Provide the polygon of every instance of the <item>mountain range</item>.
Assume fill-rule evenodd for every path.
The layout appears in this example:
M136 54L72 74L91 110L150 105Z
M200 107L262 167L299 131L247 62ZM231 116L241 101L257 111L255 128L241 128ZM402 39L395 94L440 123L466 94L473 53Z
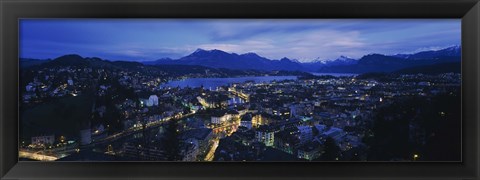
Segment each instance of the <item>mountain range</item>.
M461 55L461 46L453 46L448 48L437 50L424 51L412 54L402 54L392 55L372 54L366 55L358 59L354 59L342 56L334 60L319 60L303 63L296 60L284 57L278 60L274 60L263 57L253 53L239 54L233 53L229 53L219 50L208 50L198 49L194 52L184 57L177 59L164 58L155 61L145 62L143 64L152 65L197 65L214 68L222 68L242 70L262 70L266 71L279 70L294 71L317 72L340 73L355 73L378 72L392 72L411 67L456 62L460 63Z
M274 76L297 75L308 75L309 73L298 71L274 71L246 70L222 68L215 68L197 65L179 65L175 64L159 65L146 65L139 62L123 61L113 61L105 60L95 57L84 57L74 54L69 54L53 59L40 60L36 59L28 59L20 58L20 69L29 70L58 69L67 67L82 68L102 69L115 70L123 70L133 72L141 72L145 74L162 77L166 77L171 78L181 76L217 77L231 77L254 76L258 76L269 75ZM29 71L22 71L23 75L28 74Z
M255 53L238 54L234 53L228 53L217 49L209 50L197 49L196 51L189 55L178 59L164 58L155 61L145 62L143 64L152 65L177 64L180 65L199 65L208 67L217 68L239 69L244 70L248 69L269 71L276 70L299 71L315 71L324 66L355 64L356 60L343 56L335 60L313 61L315 62L302 63L296 60L285 57L278 60L274 60L263 57Z
M51 60L20 59L20 67L25 68L29 67L48 66L89 66L119 68L134 68L137 70L143 69L160 68L164 69L168 67L192 66L197 68L202 67L210 69L224 69L246 71L298 71L309 72L332 73L358 73L381 72L399 72L404 69L419 67L424 67L432 65L450 63L457 63L454 67L458 67L461 59L461 46L453 46L448 48L437 50L424 51L411 54L384 55L380 54L369 54L364 56L359 59L355 59L343 56L333 60L316 60L309 62L302 62L284 57L278 60L274 60L263 57L255 53L238 54L234 53L229 53L219 50L208 50L198 49L194 52L188 55L178 59L164 58L153 61L143 62L109 61L98 58L84 58L78 55L67 55Z
M260 56L254 53L239 54L233 53L229 53L219 50L208 50L198 49L191 54L181 58L173 60L174 59L161 59L156 61L150 62L145 62L145 64L154 65L174 64L181 65L198 65L215 68L219 68L236 69L245 70L249 69L254 70L263 70L268 71L277 70L281 70L298 71L303 70L303 66L299 62L287 58L283 58L279 60L271 60Z

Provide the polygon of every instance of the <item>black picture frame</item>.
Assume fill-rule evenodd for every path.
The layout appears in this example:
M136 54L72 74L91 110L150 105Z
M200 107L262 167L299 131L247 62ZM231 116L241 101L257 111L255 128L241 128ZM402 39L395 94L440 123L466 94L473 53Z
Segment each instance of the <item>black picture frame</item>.
M480 159L479 128L480 78L480 4L478 0L296 0L177 0L141 1L127 0L123 1L93 0L0 0L1 34L0 89L0 179L7 179L163 179L169 178L190 179L214 179L218 178L233 179L479 179ZM396 162L328 162L309 163L295 162L266 163L246 162L237 163L167 162L18 162L18 100L18 18L462 18L462 158L462 162L447 163L421 162L400 163Z

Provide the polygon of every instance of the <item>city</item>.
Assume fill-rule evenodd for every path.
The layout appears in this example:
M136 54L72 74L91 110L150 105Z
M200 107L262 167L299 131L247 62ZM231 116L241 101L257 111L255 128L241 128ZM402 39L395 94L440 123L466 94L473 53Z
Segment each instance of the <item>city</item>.
M373 138L375 129L375 116L381 110L412 97L428 100L441 96L456 99L460 98L461 77L459 73L381 75L371 77L367 74L354 76L350 75L271 76L270 81L256 82L252 80L243 82L227 83L214 87L178 87L160 86L171 77L154 72L142 73L121 69L100 69L84 66L80 63L46 69L36 69L32 74L33 81L26 84L22 100L22 108L35 107L24 112L26 117L49 118L60 120L71 119L71 130L55 129L51 133L22 139L20 157L42 160L81 160L85 158L95 160L217 161L304 161L327 160L367 160L371 145L368 141ZM421 122L409 122L410 131L420 134L425 133ZM53 60L59 62L82 61L75 56L67 56ZM410 137L409 141L425 145L426 137L420 135L416 137ZM53 117L38 112L46 108L59 112ZM423 156L412 151L410 156L402 160L413 160ZM29 130L23 134L32 133L36 130ZM443 117L447 112L437 112ZM175 147L164 148L165 144ZM263 77L253 76L253 79Z
M20 24L19 95L19 153L19 161L111 161L260 162L349 162L353 161L370 162L399 161L404 162L461 161L461 89L462 85L460 27L460 20L375 20L371 19L251 20L204 19L152 20L96 20L22 19Z

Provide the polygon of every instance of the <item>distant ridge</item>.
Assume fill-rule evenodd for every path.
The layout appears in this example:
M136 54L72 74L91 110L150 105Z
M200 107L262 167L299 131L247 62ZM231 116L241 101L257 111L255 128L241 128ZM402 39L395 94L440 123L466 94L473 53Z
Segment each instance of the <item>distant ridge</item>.
M274 60L266 58L252 52L244 54L228 53L217 49L211 50L198 49L186 56L178 59L162 59L152 62L148 62L143 64L159 65L164 64L193 65L199 65L214 68L221 68L245 70L249 69L270 71L275 70L300 71L313 72L357 73L374 72L393 72L405 68L440 63L460 61L461 50L461 46L453 46L447 48L435 51L424 51L412 54L384 55L375 53L364 56L358 60L342 56L334 60L318 60L311 62L302 63L296 60L290 59L285 57L279 60Z
M311 62L300 62L296 60L285 57L278 60L272 60L251 52L243 54L230 53L215 49L211 50L198 49L188 55L178 59L162 58L155 61L144 62L126 61L109 61L94 57L90 58L84 58L78 55L72 54L61 56L52 60L47 60L43 61L31 59L20 59L20 64L22 68L44 66L52 67L61 66L90 67L120 68L133 69L143 68L143 66L155 66L176 65L199 66L207 68L219 69L242 70L269 71L298 71L309 72L332 73L358 73L381 72L393 72L414 67L455 62L460 62L461 58L461 46L454 46L435 51L424 51L412 54L383 55L381 54L368 54L357 60L343 56L333 60L318 60Z
M427 74L431 74L450 73L448 72L457 73L461 73L461 63L459 62L450 62L448 63L442 63L430 65L419 66L407 68L396 71L395 72L395 73L402 74L420 74L418 73Z

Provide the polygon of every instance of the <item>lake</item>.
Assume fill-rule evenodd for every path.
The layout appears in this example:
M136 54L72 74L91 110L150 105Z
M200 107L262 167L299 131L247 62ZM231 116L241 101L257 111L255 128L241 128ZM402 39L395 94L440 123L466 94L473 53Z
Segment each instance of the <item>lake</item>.
M223 86L235 83L242 83L246 81L252 81L256 83L268 82L286 80L295 80L298 78L295 76L254 76L250 77L246 77L224 78L191 78L187 79L170 81L164 84L160 85L160 87L179 87L181 88L190 87L194 88L203 86L206 89L215 89L220 86Z
M341 77L356 76L359 74L349 73L316 73L312 72L310 73L316 76L328 76Z

